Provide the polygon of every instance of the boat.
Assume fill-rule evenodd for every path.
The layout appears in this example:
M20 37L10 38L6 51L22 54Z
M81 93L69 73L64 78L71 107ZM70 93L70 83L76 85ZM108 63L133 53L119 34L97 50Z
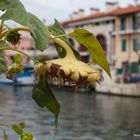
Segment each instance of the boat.
M14 81L9 79L7 79L5 74L2 74L0 77L0 84L9 85L14 85Z
M30 65L28 65L24 67L23 72L19 73L16 74L14 82L14 85L23 86L34 85L35 81L34 67Z
M35 79L34 68L34 67L30 65L28 65L24 67L23 72L19 73L16 74L13 80L7 79L5 74L2 74L0 77L0 84L8 85L23 86L34 85L36 77Z

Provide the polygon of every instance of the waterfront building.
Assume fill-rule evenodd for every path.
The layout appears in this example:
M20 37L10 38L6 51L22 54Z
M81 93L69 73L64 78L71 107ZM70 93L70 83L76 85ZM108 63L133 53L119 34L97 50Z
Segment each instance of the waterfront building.
M115 30L112 34L114 38L115 50L115 66L117 69L117 75L131 76L136 75L140 73L139 63L140 55L138 52L140 49L140 5L135 5L137 6L130 6L126 8L122 8L116 11L114 11L115 19Z
M140 56L139 49L140 51L140 6L137 2L133 5L129 5L128 7L122 8L119 6L118 2L106 2L106 11L102 13L99 9L95 8L91 8L90 11L91 11L90 15L86 15L84 14L84 10L81 9L77 12L73 12L70 19L62 23L66 31L66 32L70 32L75 28L79 27L80 28L84 28L88 30L94 34L97 38L101 44L107 56L110 66L115 68L115 72L113 72L113 76L117 82L127 82L130 77L135 76L139 76L140 70L139 66ZM76 48L82 47L81 46L81 45L77 43L75 44Z
M113 59L114 55L113 54L113 48L112 32L114 31L115 27L114 20L115 22L115 17L110 14L111 11L116 9L118 7L118 3L115 2L115 3L106 2L106 7L107 11L105 12L101 12L99 9L95 8L91 8L90 11L90 15L86 16L85 16L84 12L85 11L80 9L78 12L73 12L71 16L71 19L67 20L62 23L66 31L66 32L70 32L75 28L84 28L88 30L94 34L97 38L101 44L106 54L110 64L112 65L114 60ZM78 48L80 48L83 46L79 45L81 44L75 43L75 47ZM82 12L83 14L80 13ZM78 49L80 50L82 49Z

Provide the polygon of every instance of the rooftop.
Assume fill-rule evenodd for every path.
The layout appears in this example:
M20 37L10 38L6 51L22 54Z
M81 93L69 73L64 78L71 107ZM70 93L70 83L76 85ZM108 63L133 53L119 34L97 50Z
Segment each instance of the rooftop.
M70 23L75 23L88 20L96 19L109 16L118 16L130 14L140 12L140 5L136 5L138 6L131 6L124 8L119 8L110 12L99 12L95 14L92 14L85 16L74 19L72 19L62 22L63 25L72 24Z

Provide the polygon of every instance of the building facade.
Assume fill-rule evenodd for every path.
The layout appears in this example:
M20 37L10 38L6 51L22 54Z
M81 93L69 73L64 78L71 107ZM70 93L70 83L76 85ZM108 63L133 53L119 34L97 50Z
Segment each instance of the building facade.
M140 45L140 6L131 7L133 6L126 8L120 10L115 13L115 31L112 33L115 39L115 56L116 62L117 74L123 74L123 72L128 71L129 71L130 74L139 74L140 71L139 66L139 61L140 57L139 53Z
M106 12L100 12L99 9L92 8L91 10L91 14L85 17L83 13L82 15L84 16L79 16L78 13L74 13L73 17L71 14L71 19L62 23L66 31L66 32L70 32L75 28L81 28L81 27L86 29L93 33L97 38L101 44L105 52L109 62L110 66L114 66L116 70L116 75L118 76L122 76L124 79L124 75L126 76L135 75L139 75L140 73L140 52L139 54L140 46L140 5L136 4L137 5L131 5L125 8L120 8L117 2L106 2L106 6L107 10ZM78 43L74 46L79 45Z

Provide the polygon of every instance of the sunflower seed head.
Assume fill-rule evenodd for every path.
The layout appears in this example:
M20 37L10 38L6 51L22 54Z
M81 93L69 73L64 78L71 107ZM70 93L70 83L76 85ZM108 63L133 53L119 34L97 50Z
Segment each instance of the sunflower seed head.
M95 68L86 64L85 63L78 60L68 59L70 60L68 60L64 58L62 59L50 60L47 62L41 65L38 65L37 69L36 67L36 72L40 74L47 73L53 83L54 80L55 82L56 80L59 86L60 87L64 86L66 83L71 86L73 86L77 88L82 86L87 87L91 85L95 84L95 82L97 82L101 81L102 77L101 72Z

